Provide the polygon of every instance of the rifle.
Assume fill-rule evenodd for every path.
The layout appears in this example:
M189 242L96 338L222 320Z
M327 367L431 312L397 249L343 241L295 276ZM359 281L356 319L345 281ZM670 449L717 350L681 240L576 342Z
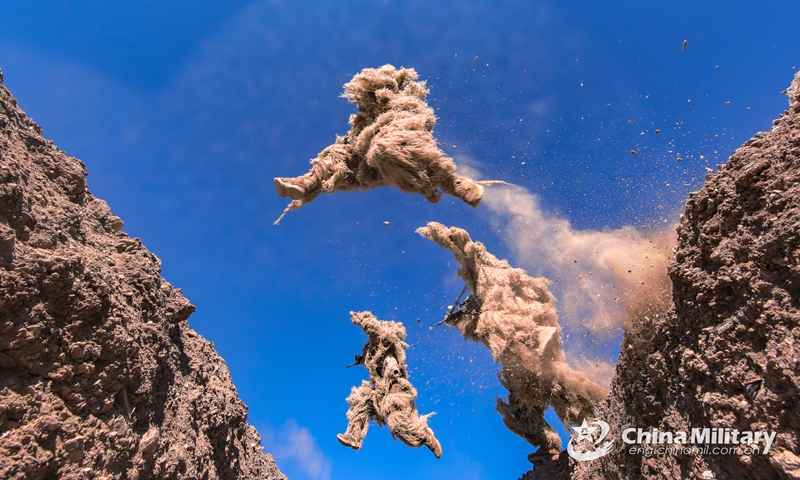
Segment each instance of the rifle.
M452 316L455 311L460 305L460 301L464 294L467 290L469 286L468 282L464 287L449 311L443 320L439 321L435 326L439 326L444 323Z
M355 355L355 359L354 363L351 364L346 366L348 369L354 366L359 365L363 365L364 363L364 356L362 355L357 355L359 354Z

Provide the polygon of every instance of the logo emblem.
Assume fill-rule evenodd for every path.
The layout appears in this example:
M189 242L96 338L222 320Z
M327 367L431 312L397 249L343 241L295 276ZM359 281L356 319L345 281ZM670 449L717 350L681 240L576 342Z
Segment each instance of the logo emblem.
M580 427L573 427L574 433L569 442L567 448L568 454L573 458L579 461L587 461L596 459L607 455L613 447L614 441L613 439L601 444L608 434L610 429L609 424L601 420L595 420L590 423L594 426L589 426L585 418ZM595 435L599 427L599 435Z

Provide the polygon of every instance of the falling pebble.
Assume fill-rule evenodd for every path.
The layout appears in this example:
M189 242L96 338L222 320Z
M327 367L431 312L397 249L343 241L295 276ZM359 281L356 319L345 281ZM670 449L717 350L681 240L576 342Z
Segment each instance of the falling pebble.
M580 82L580 87L583 87L584 85L584 83L582 82Z
M521 161L521 165L525 165L527 163L523 161L522 163Z
M628 123L629 124L633 124L633 121L632 120L628 120L627 124Z
M457 145L453 145L454 150L455 149L458 149L458 146Z
M456 52L454 55L454 58L457 58L458 56L458 55Z
M752 108L749 106L748 105L747 110L750 110Z
M685 51L687 47L688 42L689 41L685 40L683 42L683 50Z
M719 65L716 65L715 68L719 68Z
M660 134L660 129L656 129L654 133L656 134Z
M677 162L681 162L684 160L680 157L678 157L677 160Z
M726 101L725 104L725 105L729 105L732 103L730 101Z
M474 61L476 61L477 62L479 58L478 56L475 56Z
M631 149L630 154L635 155L637 154L637 151L636 150L632 150Z
M390 223L389 221L384 221L383 224L383 226L387 226L391 224Z

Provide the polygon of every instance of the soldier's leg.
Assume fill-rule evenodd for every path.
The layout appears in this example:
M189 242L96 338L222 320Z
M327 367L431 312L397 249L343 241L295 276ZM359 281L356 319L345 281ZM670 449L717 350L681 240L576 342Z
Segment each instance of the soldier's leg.
M316 162L308 173L298 177L288 178L275 177L274 181L275 189L279 196L284 197L289 197L294 200L299 200L305 197L308 192L318 188L326 177L326 168L327 164L323 162Z
M317 158L312 161L312 168L304 175L296 177L275 177L274 182L276 191L280 197L289 197L295 200L300 200L317 190L323 188L323 183L334 177L345 175L350 171L347 165L347 161L350 153L347 146L338 143L330 146L321 152Z
M495 409L503 416L503 422L509 430L524 438L533 446L538 446L539 450L528 458L558 455L561 450L561 440L557 432L545 421L544 416L546 405L532 406L523 404L515 400L511 395L508 403L498 398Z
M607 394L606 390L588 379L585 374L571 370L568 365L560 370L565 373L556 380L556 385L549 390L553 393L550 403L563 423L567 425L580 425L584 419L592 416L595 408L601 403Z
M369 382L363 381L361 386L352 388L351 393L347 398L349 408L347 413L348 425L346 433L337 435L338 441L343 445L357 450L361 448L363 440L367 433L370 419L374 414L373 395L374 394Z
M432 430L427 424L427 419L430 415L420 416L413 404L413 399L410 404L398 405L399 408L390 412L386 418L386 422L393 436L398 438L407 445L413 447L427 446L437 459L441 457L442 451L441 447Z
M446 193L459 198L473 207L477 207L482 199L484 191L484 187L469 179L462 177L453 176L452 178L445 181L442 186L442 190Z

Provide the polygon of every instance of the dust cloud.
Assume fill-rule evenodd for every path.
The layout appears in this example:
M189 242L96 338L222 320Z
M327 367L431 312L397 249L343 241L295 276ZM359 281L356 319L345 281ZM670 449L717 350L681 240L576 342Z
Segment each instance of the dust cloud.
M671 282L667 273L667 265L672 258L676 237L673 223L659 231L645 232L630 226L606 230L578 230L568 221L544 211L537 196L524 188L516 185L490 190L484 198L484 204L492 212L496 225L500 230L516 261L530 273L547 277L553 282L551 289L557 297L561 327L566 331L565 348L571 364L608 386L615 366L608 360L598 360L584 353L619 348L612 344L624 328L629 333L638 331L655 319L664 315L671 304Z

